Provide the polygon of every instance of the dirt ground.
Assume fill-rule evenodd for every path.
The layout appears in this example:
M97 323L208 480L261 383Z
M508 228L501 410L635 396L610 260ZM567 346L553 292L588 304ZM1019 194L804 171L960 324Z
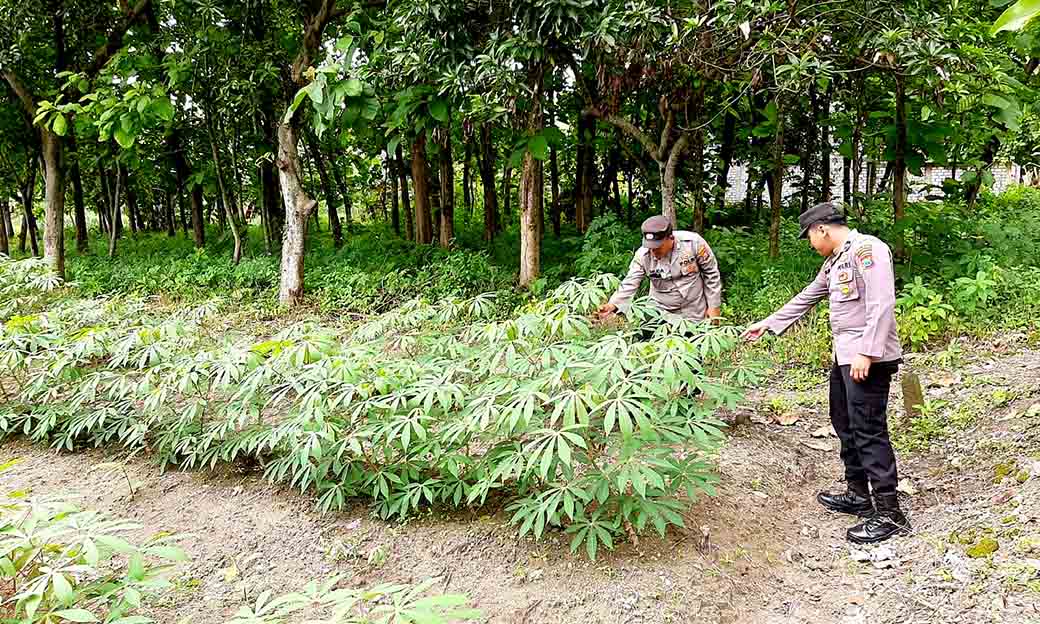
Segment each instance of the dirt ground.
M400 525L374 521L363 504L327 517L315 511L313 498L269 485L256 474L235 469L205 473L161 472L145 458L127 461L104 450L60 455L22 441L9 441L0 450L0 462L19 457L19 466L0 476L0 492L29 488L35 494L72 494L84 505L140 522L142 537L161 531L178 533L191 558L174 578L175 589L156 600L151 614L161 623L218 624L261 591L289 592L312 580L343 573L352 585L436 579L438 590L468 594L490 623L622 623L637 622L870 624L881 623L1040 623L1040 368L1040 352L998 344L968 346L954 366L941 367L936 357L912 359L907 366L921 376L928 398L946 407L927 434L932 446L899 453L905 501L915 531L879 547L855 548L843 538L853 519L826 512L814 502L815 492L840 480L837 440L829 435L823 372L779 371L730 418L743 417L718 459L722 482L718 496L694 502L686 515L687 530L623 545L594 563L569 553L566 536L556 533L539 542L517 538L502 512L423 516ZM904 417L899 385L894 383L891 414L898 436L914 433ZM972 559L968 551L986 536L1000 545L994 554Z

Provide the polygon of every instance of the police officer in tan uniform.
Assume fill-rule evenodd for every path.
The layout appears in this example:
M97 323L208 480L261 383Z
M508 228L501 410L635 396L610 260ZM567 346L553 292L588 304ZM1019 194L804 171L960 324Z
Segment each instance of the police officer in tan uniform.
M650 296L661 311L686 319L699 320L720 316L722 283L717 261L710 247L704 239L696 233L685 231L673 231L670 220L661 214L645 220L641 227L643 235L642 247L636 251L626 276L613 296L598 309L601 318L617 313L628 314L633 298L645 277L650 277Z
M799 217L802 238L808 237L813 248L827 259L813 282L772 315L747 329L743 336L755 341L767 331L780 335L822 300L829 299L833 349L829 396L831 421L840 440L847 490L841 493L821 492L817 499L830 510L867 517L864 521L848 530L847 538L854 543L875 543L908 531L909 523L900 509L896 489L898 482L896 461L887 426L887 408L891 379L903 359L894 315L895 293L892 255L888 246L878 239L849 229L844 216L829 202L812 207Z

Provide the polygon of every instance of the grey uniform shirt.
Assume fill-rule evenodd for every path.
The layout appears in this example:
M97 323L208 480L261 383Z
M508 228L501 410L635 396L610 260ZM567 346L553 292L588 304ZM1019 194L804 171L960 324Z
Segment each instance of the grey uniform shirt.
M675 243L671 254L658 260L648 248L641 248L636 251L626 276L610 300L622 313L628 313L633 298L645 277L649 277L651 283L650 297L662 311L689 319L700 320L705 318L707 309L721 307L722 282L716 258L707 242L698 234L686 231L673 231Z
M877 362L897 361L902 357L894 312L896 299L892 255L889 247L877 238L852 230L843 246L827 259L813 282L765 321L770 331L780 335L825 297L830 299L830 321L835 359L839 365L848 365L859 354L865 355Z

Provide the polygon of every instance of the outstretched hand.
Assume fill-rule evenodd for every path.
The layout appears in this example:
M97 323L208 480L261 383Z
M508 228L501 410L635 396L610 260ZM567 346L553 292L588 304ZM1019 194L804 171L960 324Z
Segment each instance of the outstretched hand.
M609 302L606 302L597 309L595 313L597 320L602 321L606 320L613 316L617 313L617 306Z
M741 335L741 337L750 342L755 342L763 336L769 328L764 322L761 321L748 327Z

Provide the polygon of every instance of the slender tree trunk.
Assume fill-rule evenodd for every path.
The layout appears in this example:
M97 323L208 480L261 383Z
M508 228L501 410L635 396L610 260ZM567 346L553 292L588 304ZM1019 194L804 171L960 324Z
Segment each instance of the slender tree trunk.
M121 184L125 191L127 199L127 215L130 228L132 234L136 234L138 230L137 207L137 196L128 171L125 165L119 165L118 172L121 179Z
M704 157L705 145L703 129L698 129L693 132L691 165L692 169L691 184L693 207L693 227L696 232L703 233L705 229L705 219L706 205L704 189Z
M429 244L433 242L433 231L430 204L430 197L429 180L427 176L426 135L424 130L415 139L412 146L412 176L414 187L415 220L416 242L420 244Z
M507 161L504 167L502 179L503 194L503 204L502 219L503 223L507 223L511 222L512 176L512 165Z
M465 138L465 148L463 170L463 197L467 218L472 216L473 210L473 200L472 177L471 165L473 157L473 142L471 138Z
M744 211L750 220L752 218L754 206L754 198L755 178L753 175L754 171L750 163L748 163L745 170L746 174L746 185L744 201Z
M883 193L892 188L890 183L894 170L894 162L891 161L886 164L883 174L875 192L877 194Z
M11 256L10 244L8 230L6 225L9 219L10 207L8 197L0 198L0 255L7 256Z
M687 134L683 134L674 144L666 160L658 162L661 174L662 215L667 216L675 229L678 225L675 203L676 175L678 164L690 138Z
M520 186L520 228L521 250L519 282L521 287L530 287L540 274L541 244L544 186L542 161L535 158L529 149L524 154ZM544 116L542 102L542 92L545 66L540 63L530 70L528 85L531 91L530 108L528 113L527 128L529 133L533 134L541 130L544 124Z
M608 151L607 156L607 160L604 173L604 191L606 195L606 203L609 203L613 210L615 218L620 222L623 218L622 209L620 201L620 193L615 193L612 198L610 193L613 193L617 187L617 181L619 166L619 152L618 143L615 142ZM620 140L619 133L616 133L618 142Z
M867 201L871 201L873 198L875 193L875 189L877 185L877 165L873 160L867 162L867 174L866 187L864 195Z
M43 157L46 164L45 180L46 184L46 201L44 243L44 254L53 273L64 280L65 274L64 229L65 192L64 149L62 138L45 129L41 131L43 139Z
M0 219L0 228L4 228L9 242L15 237L15 231L13 223L13 211L9 205Z
M69 134L70 147L74 154L71 160L70 172L73 188L74 214L76 233L76 248L79 253L86 253L89 249L89 242L85 211L84 197L80 165L80 154L76 145L74 132Z
M388 179L391 191L391 222L395 235L401 236L399 197L399 176L397 171L396 162L392 154L388 153L387 158Z
M898 232L893 251L896 258L905 256L904 235L898 228L905 217L906 188L906 154L907 132L905 88L903 76L896 74L896 136L895 157L893 177L893 197L894 223Z
M498 216L498 202L495 179L495 166L496 154L493 143L491 129L488 124L482 124L480 131L480 147L478 159L478 165L483 191L484 223L485 227L484 240L490 243L499 231Z
M352 205L350 193L343 177L342 170L337 158L333 157L329 161L334 180L343 202L346 228L349 233L353 222L352 211Z
M36 257L40 256L38 240L38 226L34 212L36 181L38 166L33 157L28 159L25 185L22 192L22 206L23 216L19 236L18 251L23 254L26 252L26 242L28 238L32 255Z
M399 175L401 190L401 201L405 226L405 235L406 239L412 241L416 240L415 236L413 212L411 208L410 203L408 184L409 175L403 157L403 151L400 145L398 145L396 151L397 170Z
M176 211L175 204L179 195L173 189L167 194L166 201L166 229L168 237L172 238L176 236Z
M735 149L737 116L730 111L725 114L722 132L719 158L721 163L716 183L716 189L715 206L717 211L722 212L725 207L726 196L729 185L729 174Z
M232 261L234 265L239 264L242 256L243 247L241 227L238 214L234 206L234 199L228 191L220 151L217 146L216 135L211 118L210 123L210 142L215 174L223 206L233 235L234 247Z
M852 160L848 158L843 158L842 171L842 181L843 201L855 210L852 193L851 174L851 166Z
M782 212L782 195L784 175L784 133L783 112L779 101L777 101L777 127L773 150L773 165L770 196L771 217L769 235L769 254L771 258L778 258L780 253L779 242L780 227Z
M625 173L627 189L626 191L627 205L627 217L626 222L629 227L633 226L634 212L633 181L634 173L630 167Z
M445 249L449 248L455 236L454 221L454 192L455 184L452 148L451 128L449 124L440 131L440 173L439 177L440 183L440 246Z
M817 151L815 143L816 135L816 129L819 125L818 108L819 110L817 90L815 84L809 89L810 103L810 123L802 144L802 152L800 156L800 162L802 177L800 192L800 199L801 213L809 209L809 201L815 168Z
M117 241L121 234L121 229L122 217L120 211L121 183L123 178L120 174L120 169L121 165L117 163L114 179L111 185L112 194L110 204L111 211L110 216L109 240L108 251L109 258L114 258L117 247Z
M333 239L334 248L338 249L342 247L343 241L342 228L338 213L336 196L332 186L324 158L320 150L313 132L307 128L304 132L304 137L313 163L318 173L319 181L327 206L329 224Z
M832 147L830 133L830 114L831 94L834 89L831 85L821 103L821 115L816 115L820 122L821 189L819 196L820 202L829 202L832 198L832 189L831 184L832 178L831 163Z
M593 195L593 185L595 177L595 150L594 145L596 130L596 121L594 117L583 112L579 116L577 130L578 134L576 164L577 174L575 194L575 222L579 232L584 233L588 229L592 217Z
M558 153L558 149L554 146L550 148L550 174L551 196L550 217L554 236L558 238L561 233L562 212L560 202L560 189L559 176Z

